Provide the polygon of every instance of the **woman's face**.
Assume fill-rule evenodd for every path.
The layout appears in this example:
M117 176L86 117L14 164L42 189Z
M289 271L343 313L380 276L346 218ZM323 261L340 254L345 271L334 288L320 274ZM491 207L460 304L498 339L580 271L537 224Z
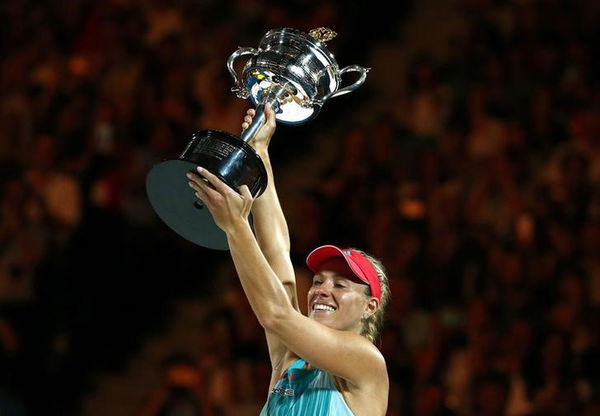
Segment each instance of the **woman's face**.
M308 304L308 316L313 319L331 328L342 330L346 330L361 333L363 316L371 314L376 308L376 301L371 301L372 297L365 295L366 285L356 282L344 273L338 271L328 270L325 264L321 271L314 275L312 285L308 292L307 298Z

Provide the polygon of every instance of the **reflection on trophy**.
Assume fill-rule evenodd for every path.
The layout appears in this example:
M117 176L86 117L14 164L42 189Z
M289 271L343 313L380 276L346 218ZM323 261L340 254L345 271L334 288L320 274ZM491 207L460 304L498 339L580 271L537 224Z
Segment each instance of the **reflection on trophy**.
M315 117L327 100L351 92L364 83L368 69L355 65L339 68L334 57L326 47L325 43L337 34L327 28L319 28L307 33L289 28L273 29L264 35L258 49L243 47L231 54L226 64L235 84L232 90L240 98L249 99L256 108L256 114L251 124L240 137L218 130L196 131L179 158L161 162L151 169L146 180L147 193L153 209L166 224L181 236L201 246L214 249L228 249L226 237L214 222L210 213L195 196L193 190L188 187L185 175L189 172L195 172L196 166L203 166L239 193L240 185L247 185L254 197L259 196L265 190L267 183L267 173L261 160L248 142L265 122L264 106L268 104L275 110L277 123L291 125L301 124ZM341 88L343 74L356 71L361 75L353 84ZM249 57L239 78L234 67L234 61L243 56Z

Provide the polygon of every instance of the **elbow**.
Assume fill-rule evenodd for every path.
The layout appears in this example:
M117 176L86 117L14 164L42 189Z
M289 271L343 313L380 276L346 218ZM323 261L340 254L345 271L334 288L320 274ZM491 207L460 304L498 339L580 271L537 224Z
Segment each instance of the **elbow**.
M284 306L277 306L272 308L266 313L258 317L260 323L264 330L268 332L277 334L289 319L290 314L294 312L293 308L288 305Z

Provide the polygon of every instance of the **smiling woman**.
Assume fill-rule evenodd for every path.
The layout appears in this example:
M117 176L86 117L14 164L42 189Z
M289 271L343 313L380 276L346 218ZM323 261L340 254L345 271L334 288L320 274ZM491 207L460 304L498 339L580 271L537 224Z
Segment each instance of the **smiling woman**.
M237 193L204 168L198 167L198 175L188 173L189 184L211 213L218 226L225 232L232 256L241 284L254 312L265 331L272 368L270 393L261 415L307 416L312 415L385 415L387 407L389 384L386 366L383 356L373 343L377 335L389 297L387 278L380 262L360 250L327 245L313 250L307 258L307 265L314 274L313 283L308 293L308 317L299 312L294 271L290 258L290 245L288 228L276 192L272 170L267 149L275 128L274 111L266 106L266 123L249 142L263 160L269 176L267 189L255 201L247 187L242 186ZM253 109L248 111L241 128L247 128L255 114ZM247 220L250 210L253 214L254 231Z
M317 248L310 253L306 261L309 269L315 273L312 287L308 293L308 299L309 311L323 310L318 296L327 296L328 292L316 289L328 284L328 279L332 281L333 288L338 290L342 294L349 291L356 291L367 297L375 297L379 302L377 306L361 317L360 334L374 343L382 327L385 309L389 300L390 294L388 282L384 267L381 262L363 251L351 248L342 249L329 245ZM325 305L325 310L335 310L335 306ZM368 307L374 307L373 302Z

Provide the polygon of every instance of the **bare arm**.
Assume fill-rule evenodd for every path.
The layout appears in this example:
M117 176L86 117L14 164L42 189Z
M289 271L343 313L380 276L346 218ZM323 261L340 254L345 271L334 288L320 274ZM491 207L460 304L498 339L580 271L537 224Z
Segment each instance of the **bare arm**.
M254 201L251 208L253 220L253 225L258 245L269 266L281 283L293 308L299 310L296 287L295 272L290 257L290 242L288 226L280 204L275 185L275 181L269 155L268 148L276 127L275 114L271 107L265 106L265 123L255 134L249 142L263 161L268 177L267 186L263 194ZM271 362L274 373L278 375L289 351L287 347L276 334L266 331L265 333ZM253 109L248 109L242 125L242 131L248 128L257 112ZM198 182L201 180L196 176L193 180Z
M291 304L295 309L299 310L294 269L290 257L290 242L288 226L277 194L274 177L269 155L268 148L276 127L275 115L272 109L268 106L264 109L266 118L265 123L252 138L249 143L261 158L265 166L268 177L267 187L262 195L255 200L252 206L253 225L258 244L270 267L281 282ZM278 376L288 352L288 348L276 334L266 331L265 334L269 351L270 360L273 368L274 378ZM242 127L243 131L250 125L256 113L254 109L249 109L245 117Z
M263 194L254 201L252 211L255 233L258 244L268 263L282 283L294 308L298 309L295 274L290 257L290 240L288 226L277 194L273 172L268 151L268 146L276 128L275 114L268 105L265 109L266 120L265 125L260 128L254 137L249 141L264 163L268 176L268 181L266 189ZM255 115L255 110L249 109L241 127L246 130Z
M344 379L358 387L372 387L379 383L387 383L384 359L379 352L368 340L354 333L332 329L304 316L294 308L281 281L271 268L261 250L248 222L247 217L253 202L247 187L242 187L242 197L209 172L200 172L216 188L214 189L200 181L195 187L198 191L198 195L210 210L216 222L226 233L231 253L240 281L251 306L259 321L268 333L276 335L289 350L308 361L313 365Z

